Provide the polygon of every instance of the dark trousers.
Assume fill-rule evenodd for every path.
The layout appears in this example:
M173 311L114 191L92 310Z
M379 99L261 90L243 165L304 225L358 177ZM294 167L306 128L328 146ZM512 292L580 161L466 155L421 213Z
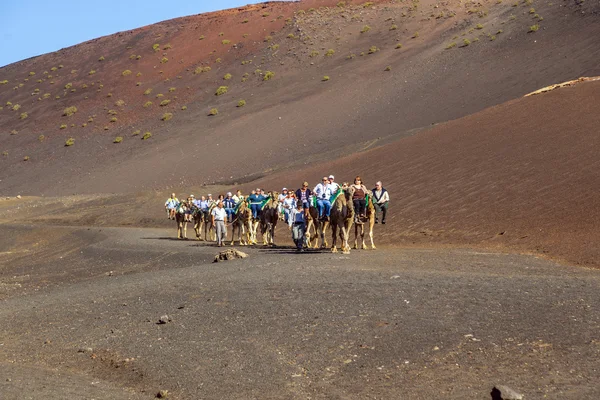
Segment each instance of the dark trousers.
M388 202L386 202L382 204L374 203L375 211L375 218L377 222L378 220L378 216L381 212L382 216L382 222L386 222L386 217L388 206Z
M353 203L355 211L355 214L359 215L363 215L365 214L366 204L366 200L364 199L353 199Z

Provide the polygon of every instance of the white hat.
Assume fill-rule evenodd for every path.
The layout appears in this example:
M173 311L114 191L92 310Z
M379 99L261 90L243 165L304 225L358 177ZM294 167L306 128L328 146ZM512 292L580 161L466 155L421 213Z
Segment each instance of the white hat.
M191 193L189 197L193 198L196 197L192 194Z
M330 179L334 179L334 176L333 175L329 175L328 179L329 178Z
M212 194L208 194L208 196L212 196Z
M288 189L284 187L282 190L282 191L286 191Z
M232 196L232 193L231 192L227 192L227 196Z

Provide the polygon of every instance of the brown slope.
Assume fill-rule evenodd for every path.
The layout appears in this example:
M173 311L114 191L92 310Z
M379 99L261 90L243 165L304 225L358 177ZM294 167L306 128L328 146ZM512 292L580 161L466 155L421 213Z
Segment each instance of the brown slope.
M335 173L339 181L352 179L358 173L370 186L377 180L382 180L391 193L391 216L388 226L377 226L377 242L390 244L429 243L446 243L515 249L545 254L579 264L598 267L600 256L600 235L598 229L600 222L600 164L598 157L600 146L599 126L600 82L596 81L512 101L375 149L304 169L277 175L259 182L264 188L297 185L305 179L315 182L324 174Z
M538 19L528 13L528 7L493 3L442 6L428 0L415 5L388 2L368 8L357 6L323 8L301 14L296 11L337 3L332 1L306 1L299 3L277 3L179 19L104 38L2 69L1 77L13 74L9 85L0 86L0 105L9 100L22 105L21 111L0 110L0 149L9 155L1 158L0 176L5 193L62 194L93 192L129 192L143 189L227 181L243 181L293 163L301 164L325 157L335 157L403 135L430 124L458 118L555 82L598 73L600 27L596 22L596 5L563 3L536 6L544 18L537 33L527 34L527 28ZM62 98L39 100L31 94L36 85L30 80L17 90L12 90L13 77L24 78L35 66L36 74L61 62L65 63L53 85L44 80L41 94L56 86L50 93ZM214 93L226 72L233 75L227 95L216 97ZM474 42L468 47L444 50L448 43L468 37ZM152 139L143 142L130 134L137 129L154 133ZM80 110L73 118L61 117L63 108L75 104ZM256 69L276 71L275 79L265 83ZM211 65L210 73L193 75L194 67ZM154 53L153 43L172 44L172 48ZM156 93L161 93L172 103L159 108ZM77 143L69 149L62 146L66 138L73 136ZM166 111L174 114L173 121L161 122L159 118ZM205 116L212 106L221 110L215 119ZM118 112L118 122L109 122L111 108ZM235 107L241 97L249 102L242 110ZM374 44L381 51L361 57ZM337 50L333 57L322 56L328 47ZM111 143L117 135L126 138L121 145ZM22 110L30 113L26 121L17 119ZM71 81L77 92L61 89ZM134 72L129 77L120 76L125 67ZM130 53L143 55L140 60L129 60ZM243 73L251 73L248 82L240 82ZM487 36L503 29L493 42ZM116 107L116 99L124 99L126 106ZM358 33L366 24L372 29L364 34ZM268 44L262 40L268 33L274 38ZM315 59L308 56L312 50L321 52ZM229 46L220 44L224 38L233 40ZM153 88L152 96L142 95L147 88ZM320 82L324 75L332 76L330 82ZM93 78L86 74L94 67L97 71ZM154 104L149 109L142 106L150 99ZM275 51L267 47L274 43L281 47ZM242 66L241 61L252 59L254 63ZM286 39L290 32L301 39ZM81 127L94 114L94 122ZM403 49L395 49L397 41L403 43ZM169 62L160 64L164 52ZM12 128L20 132L16 135L7 134ZM58 128L63 122L69 126L62 131ZM399 28L390 32L391 23ZM485 29L474 28L480 22ZM358 55L347 61L348 54ZM393 70L383 71L388 64Z

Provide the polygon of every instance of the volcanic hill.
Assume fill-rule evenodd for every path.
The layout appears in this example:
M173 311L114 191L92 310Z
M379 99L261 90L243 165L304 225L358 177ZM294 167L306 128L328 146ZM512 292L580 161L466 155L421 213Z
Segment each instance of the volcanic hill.
M459 1L376 1L372 2L309 0L298 2L273 2L177 19L105 37L0 68L0 177L4 194L58 195L105 192L127 192L202 184L247 182L281 168L300 167L321 160L329 160L409 136L431 125L468 115L556 82L600 74L600 28L597 3L567 1L547 2Z

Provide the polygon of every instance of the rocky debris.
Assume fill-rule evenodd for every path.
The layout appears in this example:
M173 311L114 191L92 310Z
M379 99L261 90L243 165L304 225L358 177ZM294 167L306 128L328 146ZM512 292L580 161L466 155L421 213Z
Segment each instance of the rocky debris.
M495 385L491 392L492 400L523 400L525 396L504 385Z
M78 353L93 353L93 349L90 347L83 347L78 349Z
M236 259L240 259L247 258L248 256L249 255L245 253L238 250L233 249L229 249L224 251L223 251L216 255L214 261L215 262L228 261Z
M156 398L168 398L169 394L168 390L161 390L157 393Z
M159 319L157 323L158 324L167 324L167 323L172 321L172 319L167 315L162 315Z
M16 197L17 199L21 199L22 198L21 195L17 195Z

